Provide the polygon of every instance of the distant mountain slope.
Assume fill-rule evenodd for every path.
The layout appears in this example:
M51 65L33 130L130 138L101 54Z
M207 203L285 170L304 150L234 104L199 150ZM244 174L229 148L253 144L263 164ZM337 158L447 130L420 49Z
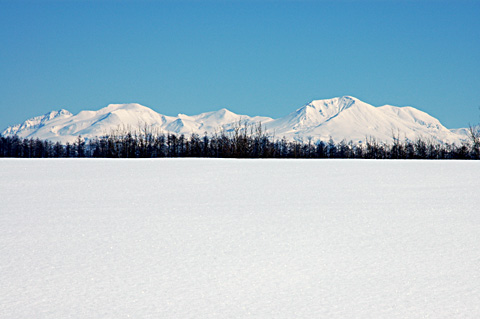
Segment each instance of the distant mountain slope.
M293 140L328 140L332 138L337 142L343 140L358 142L373 138L379 141L391 142L394 135L402 140L406 138L412 140L421 138L438 142L459 143L468 139L463 129L448 130L436 119L426 113L411 107L399 107L388 105L376 107L349 96L345 96L331 99L316 100L279 119L258 116L254 117L236 114L226 109L191 116L180 114L176 117L163 115L139 104L112 104L97 111L82 111L75 116L66 110L54 111L28 120L23 123L12 126L3 131L2 135L9 136L16 134L23 138L38 138L64 142L72 142L80 135L86 138L105 135L120 127L134 129L147 125L154 130L188 135L195 133L202 135L205 133L212 134L223 129L229 131L239 123L251 125L261 122L271 136Z
M459 143L466 138L462 135L451 131L446 128L436 119L426 113L411 107L397 107L389 105L376 107L349 96L344 97L314 101L300 108L286 116L268 124L268 129L274 129L277 135L291 138L304 139L310 136L315 140L328 140L331 136L336 142L344 139L356 142L364 141L370 137L380 141L392 141L394 135L402 140L406 138L414 141L418 137L439 142Z
M37 131L48 123L53 123L59 119L66 119L74 115L68 111L63 109L58 111L52 111L44 115L31 118L20 124L15 125L9 127L2 132L2 135L7 136L16 134L22 136L22 137L31 135L36 133Z

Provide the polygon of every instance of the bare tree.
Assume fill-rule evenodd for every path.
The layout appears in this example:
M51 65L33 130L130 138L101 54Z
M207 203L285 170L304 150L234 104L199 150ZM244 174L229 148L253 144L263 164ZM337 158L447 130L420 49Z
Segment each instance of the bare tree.
M480 126L478 125L474 125L476 126L469 125L469 136L471 140L472 144L472 148L473 154L477 160L480 158Z

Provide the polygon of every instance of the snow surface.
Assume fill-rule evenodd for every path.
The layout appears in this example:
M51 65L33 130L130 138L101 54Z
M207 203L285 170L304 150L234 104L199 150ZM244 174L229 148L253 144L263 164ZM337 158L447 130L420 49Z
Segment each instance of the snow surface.
M162 115L140 104L112 104L97 111L83 111L74 116L67 111L52 112L40 117L36 117L6 129L2 134L6 136L16 134L23 138L37 138L64 142L74 142L80 134L87 139L108 134L120 127L133 129L142 128L146 124L153 130L183 134L190 136L193 132L203 137L203 133L214 134L224 130L228 131L240 123L252 125L262 124L271 137L279 139L284 137L290 140L301 140L305 141L311 137L314 142L318 140L328 141L332 137L337 143L343 140L361 142L373 138L378 141L391 143L394 135L402 140L406 139L413 140L420 138L435 142L460 144L470 139L461 130L453 131L446 128L436 119L426 113L411 107L399 107L388 105L376 107L349 96L313 101L299 108L295 111L279 119L257 116L238 115L226 109L189 116L181 113L176 117Z
M480 318L480 161L282 160L161 159L149 160L46 159L42 160L0 159L0 318L423 318Z

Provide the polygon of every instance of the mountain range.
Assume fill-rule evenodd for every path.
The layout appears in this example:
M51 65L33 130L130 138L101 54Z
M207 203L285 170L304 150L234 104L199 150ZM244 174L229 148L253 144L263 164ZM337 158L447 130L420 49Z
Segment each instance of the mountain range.
M226 109L189 116L184 114L173 116L162 115L147 107L136 103L122 104L111 104L97 111L82 111L75 115L64 109L50 112L44 115L31 118L22 123L8 127L2 133L3 137L17 135L22 138L37 138L65 143L75 141L79 135L87 139L105 135L120 128L138 129L146 125L158 132L168 132L188 135L195 133L200 135L214 133L223 130L230 131L239 124L256 125L261 124L271 137L278 139L285 137L289 140L311 141L327 141L331 138L337 142L344 140L360 143L372 138L382 142L392 142L394 136L402 140L406 139L413 140L420 138L442 143L461 143L468 140L467 129L448 130L435 118L413 107L399 107L388 105L376 107L350 96L336 98L313 101L278 119L268 117L240 115Z

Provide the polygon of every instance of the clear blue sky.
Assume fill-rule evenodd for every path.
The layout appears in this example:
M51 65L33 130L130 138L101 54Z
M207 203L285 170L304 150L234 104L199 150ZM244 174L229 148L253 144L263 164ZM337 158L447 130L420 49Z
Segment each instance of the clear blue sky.
M350 95L376 106L387 104L416 107L436 117L449 128L461 127L480 122L480 1L168 1L18 1L0 0L0 129L55 109L64 108L74 113L84 109L96 110L110 103L138 102L166 115L195 114L225 107L239 114L281 117L312 100Z

